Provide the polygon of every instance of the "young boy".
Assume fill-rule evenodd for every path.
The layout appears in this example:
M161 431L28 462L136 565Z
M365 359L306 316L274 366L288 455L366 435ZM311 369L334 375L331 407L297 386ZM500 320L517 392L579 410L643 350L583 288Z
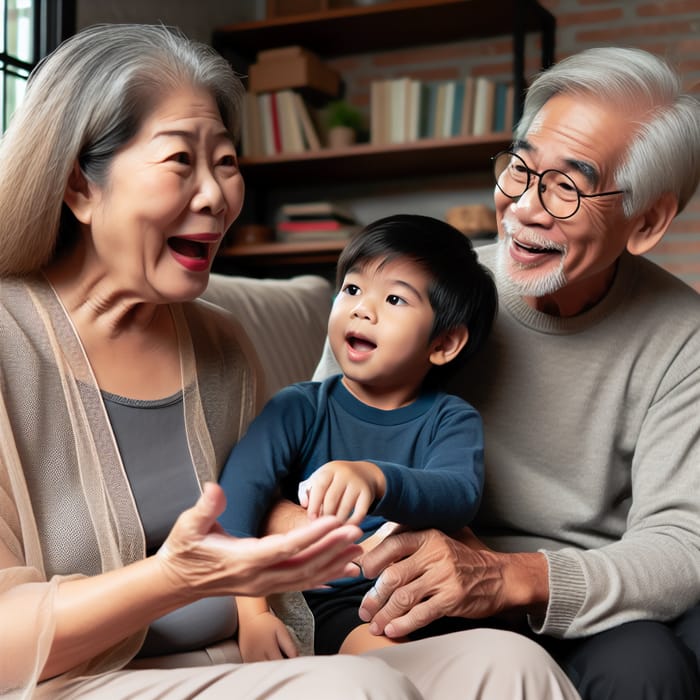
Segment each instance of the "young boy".
M350 240L339 259L337 271L338 292L329 318L328 338L343 373L322 382L304 382L287 387L272 398L231 453L220 479L229 503L219 522L231 535L256 536L261 520L278 494L298 501L311 518L328 513L359 524L367 537L389 519L410 528L459 529L470 522L479 504L483 482L483 436L480 415L464 400L437 391L442 375L475 352L488 335L497 309L496 289L490 275L478 262L469 240L452 226L427 216L397 215L375 221ZM326 588L304 593L315 618L315 653L357 653L398 642L371 635L357 615L360 600L373 583L362 576L330 582ZM297 655L285 626L271 613L264 599L239 598L239 642L244 661Z

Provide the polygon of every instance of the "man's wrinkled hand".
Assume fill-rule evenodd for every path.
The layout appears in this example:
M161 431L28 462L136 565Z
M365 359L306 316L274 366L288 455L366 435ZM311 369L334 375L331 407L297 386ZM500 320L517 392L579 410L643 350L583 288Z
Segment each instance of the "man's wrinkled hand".
M457 540L435 529L416 532L401 532L390 536L361 558L364 574L369 578L379 576L374 586L363 599L359 613L362 620L370 623L370 632L394 638L404 636L444 616L472 618L478 619L498 614L503 608L503 574L500 556L490 550L466 529Z

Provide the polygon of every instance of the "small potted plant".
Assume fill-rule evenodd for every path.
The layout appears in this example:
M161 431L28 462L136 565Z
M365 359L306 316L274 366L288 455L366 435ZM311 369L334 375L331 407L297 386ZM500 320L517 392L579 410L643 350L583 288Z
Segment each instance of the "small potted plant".
M356 142L358 134L362 131L364 124L362 113L356 108L343 99L329 103L325 111L325 124L327 128L327 140L329 148L339 148L346 147Z

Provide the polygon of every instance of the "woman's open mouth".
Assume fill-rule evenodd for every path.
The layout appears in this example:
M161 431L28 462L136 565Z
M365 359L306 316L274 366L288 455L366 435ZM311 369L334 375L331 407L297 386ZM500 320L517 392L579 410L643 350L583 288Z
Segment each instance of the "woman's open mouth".
M219 234L197 234L199 235L181 236L172 236L167 239L167 244L177 262L188 270L198 272L208 269L214 252L216 248L214 244L219 242L220 238Z
M171 249L180 255L190 258L199 259L204 259L208 257L209 244L198 241L184 238L174 237L170 237L167 242Z

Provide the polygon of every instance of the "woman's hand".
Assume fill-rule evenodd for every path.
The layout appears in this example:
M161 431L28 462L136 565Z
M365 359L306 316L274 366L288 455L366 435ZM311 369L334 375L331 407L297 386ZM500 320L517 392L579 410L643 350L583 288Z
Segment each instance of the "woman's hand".
M436 530L400 533L391 535L359 559L366 577L380 576L363 600L359 612L361 619L370 623L370 632L394 638L404 636L444 616L478 619L493 616L513 607L545 605L548 597L547 570L546 558L540 553L506 554L494 552L477 539L468 528L456 539Z
M157 555L158 560L175 594L180 596L183 604L204 596L227 595L246 595L265 596L272 593L318 587L327 581L341 576L354 574L357 568L349 563L361 553L360 547L352 543L362 534L356 526L342 525L336 517L322 517L285 534L270 535L262 538L237 538L226 535L216 521L225 508L225 496L220 486L210 483L204 486L203 492L195 506L181 514Z
M384 495L386 484L384 475L376 464L366 461L353 461L335 460L327 463L314 472L312 476L299 484L298 496L301 506L307 509L309 518L318 518L321 514L334 515L344 521L357 524L361 522L369 510L373 502Z

